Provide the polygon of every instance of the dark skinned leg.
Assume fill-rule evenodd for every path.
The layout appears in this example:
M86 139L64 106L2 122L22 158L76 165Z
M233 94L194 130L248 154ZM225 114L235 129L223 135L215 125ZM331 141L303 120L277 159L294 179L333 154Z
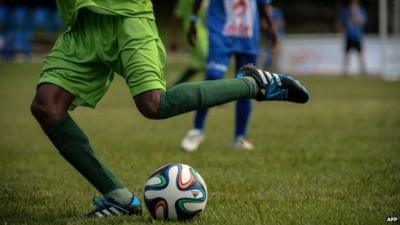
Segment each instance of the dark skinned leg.
M67 111L75 96L54 84L42 84L38 89L31 106L32 113L51 141L59 151L62 156L90 182L94 186L107 198L111 198L124 204L128 204L132 195L111 172L98 158L96 154L91 147L88 139L81 129L77 125L68 114Z
M157 89L156 90L152 90L146 91L137 95L133 98L136 105L138 109L142 115L149 119L158 119L158 114L160 103L160 99L162 91Z
M45 129L54 124L58 121L65 115L75 96L71 94L63 89L53 84L43 84L40 85L34 98L31 107L31 111L34 116L37 120L42 128Z
M195 110L202 109L222 104L236 100L252 98L257 94L258 88L253 78L245 77L240 79L222 80L207 81L203 82L183 83L177 85L165 91L161 90L148 90L133 97L138 110L147 118L152 119L164 119Z

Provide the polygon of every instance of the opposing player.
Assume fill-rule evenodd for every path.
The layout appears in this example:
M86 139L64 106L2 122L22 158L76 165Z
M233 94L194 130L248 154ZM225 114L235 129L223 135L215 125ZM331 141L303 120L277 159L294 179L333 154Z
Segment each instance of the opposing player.
M270 73L251 66L245 66L239 72L240 79L180 84L166 91L163 70L165 59L165 51L157 32L151 0L131 0L127 1L107 0L72 0L68 1L58 0L57 4L66 27L65 31L57 40L53 48L44 61L44 65L37 87L37 91L31 106L31 111L50 140L66 160L104 196L94 199L95 209L86 215L90 217L103 217L122 214L131 215L141 214L141 206L138 197L131 193L126 187L102 162L92 148L87 137L70 116L67 110L80 106L95 107L107 90L115 73L120 74L125 80L139 111L148 119L164 119L197 109L209 107L240 99L254 98L260 101L273 101L277 100L304 103L308 101L308 92L299 82L288 76Z
M359 0L352 0L347 6L340 11L338 19L339 30L344 33L345 39L344 57L343 64L343 72L346 76L348 73L349 55L350 51L354 49L357 53L359 62L360 69L360 73L365 75L367 72L362 45L363 38L364 34L364 27L367 20L367 16L366 12L360 5Z
M196 24L197 36L196 42L194 46L189 46L190 59L190 63L187 67L174 83L172 86L187 81L195 75L199 73L204 71L205 67L206 58L208 49L208 38L207 29L205 23L205 17L206 9L208 5L208 1L203 1L200 7L199 15L199 19ZM172 39L170 45L170 49L175 49L177 44L177 34L179 34L179 27L182 27L183 33L187 35L189 27L192 13L192 5L194 0L178 0L177 4L174 10L174 15L172 19L172 32L171 30Z
M231 56L234 55L236 62L236 72L243 66L247 64L256 64L259 47L259 28L260 24L259 11L262 17L267 22L270 33L271 41L271 45L274 46L276 42L276 33L271 19L270 0L211 0L209 4L207 15L207 25L209 32L209 51L206 68L206 80L222 79L229 66ZM251 110L251 101L248 99L239 99L236 105L236 117L235 122L236 126L233 141L233 147L237 149L249 150L253 149L253 144L246 139L247 128ZM197 149L204 139L204 132L205 122L208 110L206 107L196 112L193 128L188 131L181 143L182 150L193 151ZM197 20L194 16L190 26L189 41L194 45ZM195 1L194 10L194 15L197 15L199 5L203 1Z

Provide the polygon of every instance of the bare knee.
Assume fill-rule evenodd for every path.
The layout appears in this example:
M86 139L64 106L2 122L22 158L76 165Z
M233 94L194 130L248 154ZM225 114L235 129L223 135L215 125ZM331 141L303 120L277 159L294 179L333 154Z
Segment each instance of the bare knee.
M38 120L38 122L43 126L48 126L53 124L57 122L64 114L64 112L59 112L57 109L57 105L53 103L44 101L43 99L38 98L38 96L35 96L34 100L32 101L31 108L30 107L32 115Z
M48 83L44 83L39 86L36 94L31 105L31 111L34 116L38 121L42 127L46 127L54 124L60 120L64 116L75 97L75 96L65 90L57 85Z
M138 109L141 113L144 116L149 119L158 119L159 117L159 108L160 102L161 90L150 90L134 96L134 100L136 105Z

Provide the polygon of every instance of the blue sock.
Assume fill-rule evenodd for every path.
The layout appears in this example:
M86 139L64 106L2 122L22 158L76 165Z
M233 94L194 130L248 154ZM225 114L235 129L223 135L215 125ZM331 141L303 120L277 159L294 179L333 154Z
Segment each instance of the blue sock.
M203 130L204 128L205 120L207 115L208 109L207 107L206 109L202 109L197 111L194 119L194 128L196 129Z
M238 100L236 106L236 119L235 138L236 138L240 136L245 136L247 132L247 127L250 115L251 109L251 100L247 99L245 100Z

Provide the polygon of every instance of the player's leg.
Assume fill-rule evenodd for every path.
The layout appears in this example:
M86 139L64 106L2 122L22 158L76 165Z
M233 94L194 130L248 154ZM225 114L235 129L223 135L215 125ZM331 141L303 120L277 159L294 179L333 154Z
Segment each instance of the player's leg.
M348 70L349 58L349 54L352 47L351 45L351 41L347 38L346 38L344 51L343 64L343 75L348 75Z
M188 83L183 83L175 86L165 92L165 82L163 70L163 66L165 62L165 51L161 41L158 36L156 26L154 21L143 18L131 18L125 22L125 35L117 35L124 38L118 41L122 46L120 52L121 63L118 63L121 67L119 72L126 80L138 108L145 117L152 119L164 119L195 110L202 109L222 104L241 99L255 98L261 101L288 101L300 103L304 103L308 101L308 94L304 87L298 82L288 76L272 74L261 71L252 66L240 69L240 79L228 79ZM133 32L138 29L142 32ZM136 42L131 42L133 37Z
M361 41L360 39L355 47L355 48L357 52L358 59L359 61L360 73L362 76L366 76L367 74L366 62L365 61L364 54Z
M358 52L358 61L359 59L360 70L361 76L367 76L367 68L364 55L362 51Z
M44 62L44 68L39 81L38 89L32 104L32 112L51 141L59 151L62 156L90 182L97 190L103 194L106 199L121 205L127 206L136 199L101 161L91 147L88 139L84 133L67 113L68 108L83 105L94 107L105 93L112 78L113 74L102 62L98 62L96 54L93 55L95 47L93 38L101 38L97 35L93 35L92 27L87 25L89 18L94 17L87 11L82 11L78 14L82 16L72 30L61 35L58 39L53 49L46 58ZM137 213L140 208L131 209L127 214ZM92 19L97 21L97 17ZM84 32L80 29L86 29ZM86 35L81 37L83 33Z
M125 76L126 78L137 107L144 116L150 119L164 119L172 117L195 110L203 109L237 100L253 98L260 101L287 101L299 103L304 103L308 101L309 96L306 90L300 83L289 76L283 75L271 74L251 66L245 67L240 70L238 75L239 79L224 79L200 82L184 83L175 86L165 91L165 84L162 67L159 67L159 59L155 60L161 49L157 50L157 46L160 42L153 41L142 46L141 50L133 53L129 50L121 52L123 60L124 68L127 68Z
M112 173L99 159L91 147L87 137L70 116L67 112L68 109L75 98L76 97L59 86L49 83L43 83L38 88L32 103L31 108L32 113L39 123L46 134L62 156L77 170L95 187L105 196L109 198L127 205L133 196Z
M210 81L186 83L178 85L166 91L160 88L145 91L139 94L134 96L135 101L138 108L146 108L141 110L144 116L151 119L164 119L172 117L195 110L201 109L223 104L237 100L244 99L253 98L259 101L285 101L297 103L305 103L310 99L307 90L298 81L287 75L275 74L260 70L253 66L245 66L239 72L240 79L225 79ZM152 102L147 102L147 99ZM153 97L146 97L149 95Z
M128 75L127 82L129 85L137 107L144 116L150 119L164 119L172 117L195 110L203 109L237 100L253 98L260 101L286 101L298 103L306 103L309 98L307 90L300 83L289 76L274 74L258 69L253 66L243 67L239 72L238 79L224 79L200 82L184 83L175 86L165 92L162 70L146 70L155 64L155 62L149 63L144 67L134 66L135 64L144 65L142 61L146 61L153 57L144 57L143 52L147 56L157 53L154 42L142 47L150 48L142 52L137 50L135 54L129 54L129 51L122 53L123 58L132 59L124 62L130 63L130 68L136 68L134 73L128 71ZM143 83L138 86L134 85L139 81ZM144 78L149 80L143 84Z
M253 66L245 66L241 68L236 76L239 79L228 79L208 81L193 83L180 84L166 91L161 91L160 94L159 102L153 102L152 104L158 105L158 111L153 113L152 118L159 119L163 119L171 117L194 110L202 109L227 103L235 100L248 99L253 98L259 101L286 101L298 103L304 103L308 101L309 97L307 90L298 81L287 75L271 73L264 71Z
M233 143L233 147L237 149L249 150L253 149L253 144L246 139L247 129L252 107L251 103L251 99L243 99L237 101L236 105L235 124L235 129ZM255 64L257 59L257 55L247 54L236 54L236 73L238 73L239 69L244 66L248 64Z

